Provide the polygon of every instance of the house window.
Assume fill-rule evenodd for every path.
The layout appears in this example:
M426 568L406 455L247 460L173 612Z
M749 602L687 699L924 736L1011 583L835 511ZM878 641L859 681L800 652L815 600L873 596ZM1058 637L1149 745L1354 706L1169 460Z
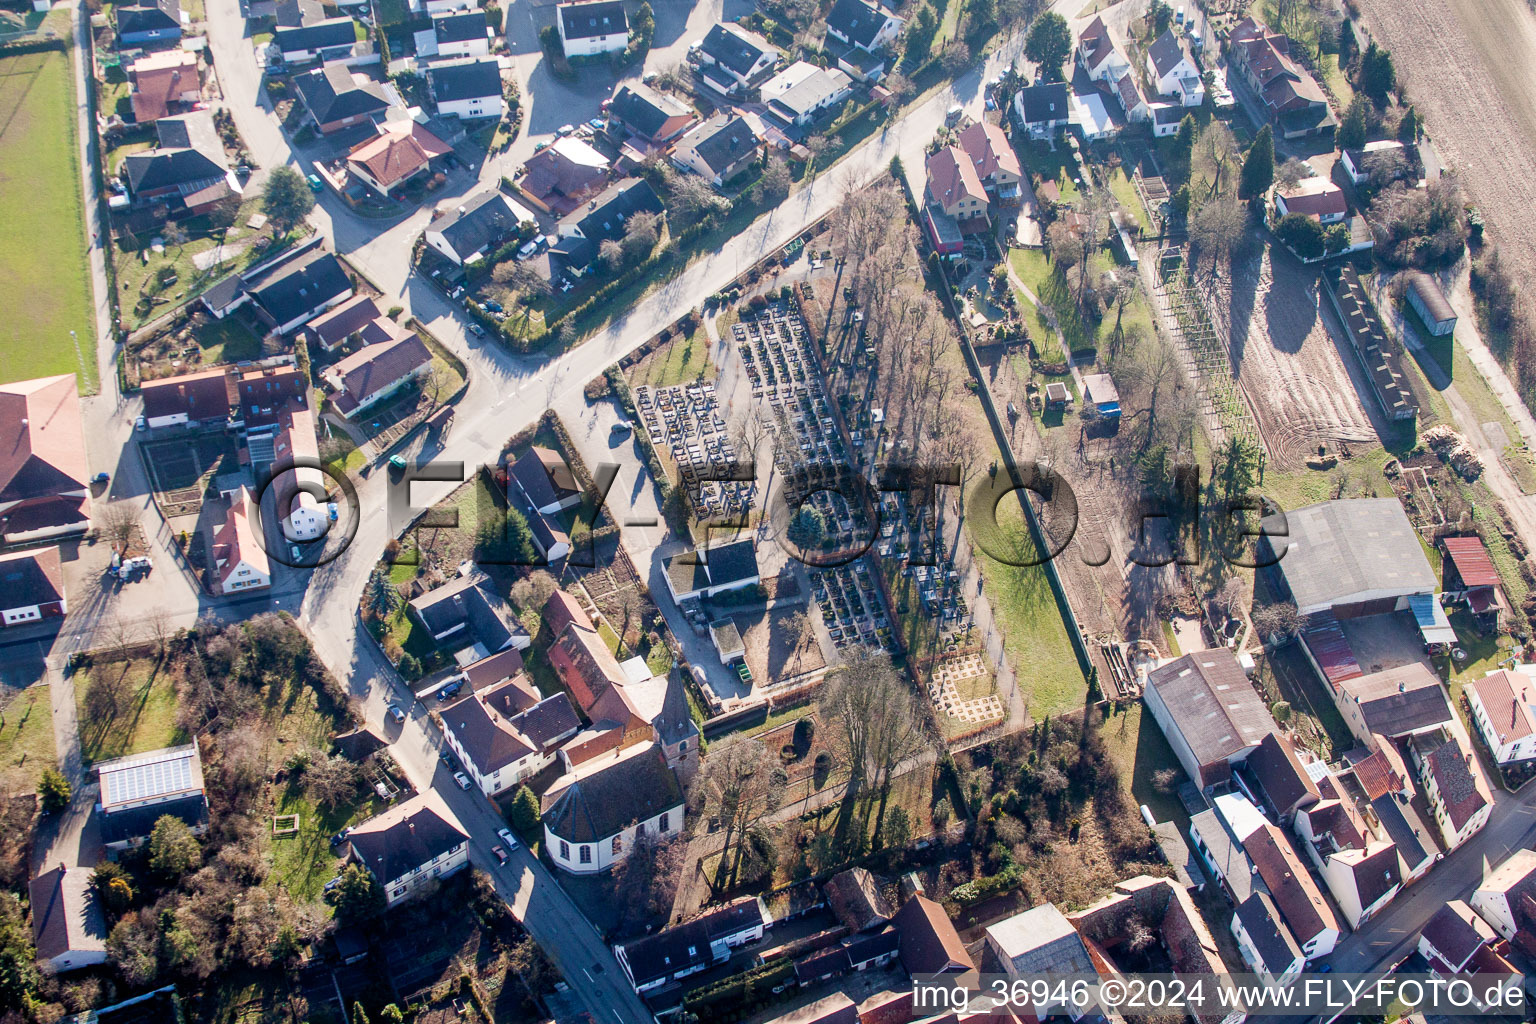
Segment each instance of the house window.
M405 893L406 889L402 887L394 890L393 895L394 898L398 898L402 897Z
M686 753L688 748L687 741L685 740L680 742L679 747L679 753Z
M562 859L568 860L570 857L570 851L568 843L562 840L560 843L560 855Z
M591 846L584 844L579 849L579 859L580 863L585 864L591 863Z
M669 829L669 812L664 812L659 816L658 823L658 830L663 833Z

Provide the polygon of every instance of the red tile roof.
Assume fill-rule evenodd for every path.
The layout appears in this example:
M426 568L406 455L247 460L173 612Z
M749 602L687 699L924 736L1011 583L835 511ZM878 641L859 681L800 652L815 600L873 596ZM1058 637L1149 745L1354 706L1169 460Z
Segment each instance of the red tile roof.
M1257 868L1276 905L1301 945L1326 930L1338 930L1337 919L1284 835L1275 825L1266 823L1251 834L1243 841L1243 847Z
M0 504L87 490L89 476L75 374L68 374L0 385ZM13 523L8 532L19 532Z
M988 199L972 160L956 145L942 148L930 157L927 163L928 189L931 196L946 212L952 211L956 204L965 199L974 199L985 205Z
M1536 733L1536 687L1528 675L1507 670L1499 670L1473 682L1471 686L1502 742L1508 742Z

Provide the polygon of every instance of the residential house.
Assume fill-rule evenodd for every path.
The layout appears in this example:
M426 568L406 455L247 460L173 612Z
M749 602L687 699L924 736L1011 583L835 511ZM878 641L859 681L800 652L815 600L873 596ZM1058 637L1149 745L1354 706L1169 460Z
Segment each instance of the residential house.
M380 132L376 137L357 144L349 153L346 166L349 174L385 196L397 191L412 180L431 170L432 161L438 160L452 152L450 147L421 124L411 120L402 122L390 122L380 126Z
M737 113L718 113L690 130L678 140L671 154L672 161L680 168L700 175L718 188L757 162L762 145L751 121Z
M40 873L29 882L29 897L33 942L38 962L44 972L52 975L103 964L107 961L107 929L100 901L95 893L90 869L84 866L71 868L61 860L57 867Z
M711 87L731 97L744 96L766 80L778 65L780 52L764 38L733 23L718 23L712 26L694 53L699 63L700 74Z
M1516 849L1496 868L1486 872L1481 883L1476 887L1470 900L1470 906L1505 939L1516 943L1517 936L1524 937L1526 945L1521 948L1530 956L1531 936L1536 935L1536 850Z
M438 14L431 17L438 57L488 57L490 53L490 31L484 11L479 10Z
M1266 822L1247 835L1239 837L1250 860L1256 867L1271 896L1309 961L1325 956L1332 952L1341 934L1336 918L1284 833L1276 825ZM1375 865L1384 871L1388 868L1384 860Z
M1485 826L1493 806L1493 796L1473 753L1464 742L1447 729L1436 733L1415 736L1410 748L1418 768L1423 791L1441 833L1442 844L1447 851L1454 851Z
M1475 534L1464 536L1443 536L1437 542L1444 555L1442 562L1442 598L1448 601L1462 601L1483 629L1497 629L1509 604L1504 593L1502 581L1481 538Z
M428 789L351 828L347 840L351 859L368 871L384 893L386 906L394 906L439 879L445 878L468 866L468 834L452 811L435 791Z
M118 42L122 48L178 41L182 36L183 23L179 0L141 0L141 2L115 7Z
M1229 65L1235 67L1248 86L1261 100L1280 137L1290 139L1311 135L1330 135L1337 123L1329 108L1325 94L1312 76L1290 56L1290 40L1284 35L1270 31L1265 25L1250 16L1238 23L1230 34L1227 53Z
M1071 115L1070 92L1068 86L1063 83L1035 84L1020 90L1014 101L1014 116L1016 124L1023 129L1033 138L1048 138L1068 125Z
M1379 159L1375 154L1388 153L1396 153L1404 156L1403 166L1407 166L1405 148L1399 140L1376 140L1367 143L1359 149L1349 148L1341 150L1339 165L1353 185L1362 186L1371 182L1373 167Z
M186 114L158 119L155 123L158 144L152 149L129 153L123 158L120 173L133 204L139 206L163 206L168 213L191 216L206 212L220 201L241 195L242 187L230 169L210 111L196 110Z
M610 868L628 857L640 832L662 840L680 834L684 815L683 791L676 775L655 744L642 744L623 749L583 765L555 782L544 796L543 826L546 850L557 867L574 874L591 874Z
M1512 669L1500 669L1470 683L1463 690L1473 722L1497 763L1502 765L1536 758L1536 684L1533 680L1530 667L1522 665Z
M761 940L772 921L761 896L743 896L724 905L707 910L691 920L650 935L613 946L615 956L637 994L652 991L726 961L733 949Z
M1417 946L1419 952L1429 964L1431 973L1442 976L1454 976L1466 973L1469 965L1480 950L1498 943L1500 937L1497 932L1463 900L1453 900L1439 908L1422 929Z
M880 890L878 882L865 867L852 867L834 875L822 885L828 905L839 922L853 934L885 928L894 912Z
M570 596L557 591L546 605L545 618L555 639L546 652L549 661L563 685L571 692L583 710L590 712L607 689L624 682L627 678L622 668L588 616Z
M1282 915L1267 882L1245 848L1244 839L1262 831L1269 824L1256 807L1239 794L1221 794L1216 797L1212 808L1192 816L1189 831L1193 847L1207 875L1216 880L1235 909L1229 925L1244 962L1271 985L1287 985L1299 975L1308 957Z
M463 697L440 711L445 741L458 757L471 781L489 798L504 792L555 763L558 746L578 732L581 723L568 696L563 692L525 708L521 707L526 681L522 684L510 681Z
M1116 81L1113 88L1127 121L1134 123L1143 123L1152 119L1152 106L1148 103L1134 74L1125 74ZM1172 109L1182 114L1182 108L1170 107ZM1159 126L1154 124L1154 135Z
M461 576L408 602L408 611L428 632L442 650L461 652L460 663L466 664L510 647L525 651L531 645L531 639L511 606L499 592L494 581L482 571L472 566L460 568Z
M1401 370L1401 350L1388 336L1372 301L1353 266L1346 263L1338 268L1336 279L1330 287L1325 281L1324 288L1331 304L1345 326L1348 339L1371 383L1371 393L1383 415L1390 420L1408 422L1416 419L1419 404Z
M557 5L556 24L566 57L591 56L625 51L629 40L629 26L623 3L619 0L589 0L579 3L564 3Z
M1154 137L1170 137L1176 135L1184 118L1190 115L1181 106L1163 103L1149 103L1152 120L1152 129Z
M398 99L391 86L386 87L338 62L293 78L293 85L321 134L329 134L376 120Z
M525 496L541 514L552 515L581 503L582 491L571 470L561 455L548 448L534 445L508 467L509 475L514 478Z
M927 159L927 197L930 204L938 208L944 215L957 223L962 234L973 233L984 230L989 226L989 199L971 157L957 146L950 145L941 148Z
M1393 843L1397 851L1400 875L1404 889L1425 876L1441 854L1432 837L1432 826L1420 817L1411 802L1416 796L1407 764L1394 745L1383 741L1368 756L1356 760L1351 767L1334 775L1324 775L1318 782L1323 799L1316 807L1297 814L1298 835L1305 815L1312 819L1311 832L1318 837L1320 851L1331 841L1341 848L1361 848L1350 836L1351 827L1342 820L1347 816L1362 844L1379 840ZM1368 826L1363 814L1369 811L1374 823ZM1329 807L1330 800L1340 806L1337 812ZM1317 817L1328 815L1319 825Z
M1083 30L1078 39L1075 52L1077 63L1091 80L1114 85L1131 76L1131 64L1101 16L1095 16L1092 22Z
M1410 306L1417 312L1429 333L1434 336L1448 336L1454 333L1457 316L1436 279L1425 272L1414 270L1408 276L1407 298Z
M245 288L276 334L287 334L323 312L341 303L353 295L352 283L334 254L317 247L307 251L292 261L276 265L260 276L247 279Z
M208 824L208 807L198 746L194 743L132 755L97 763L93 767L99 783L98 816L103 844L110 854L136 847L147 841L155 824L162 816L170 815L180 819L197 835L205 834Z
M1241 781L1281 824L1290 824L1298 810L1315 804L1321 799L1318 787L1289 740L1280 732L1269 732L1247 757L1239 769Z
M454 682L467 684L473 693L487 694L494 689L498 691L495 696L508 714L515 714L528 709L541 701L543 697L524 670L524 663L520 652L514 647L509 647L486 657L464 664L458 672L443 679L439 695Z
M1420 733L1436 732L1454 717L1441 682L1423 663L1415 662L1396 668L1342 680L1333 689L1334 702L1353 735L1369 750L1379 744L1379 738L1396 739Z
M798 61L776 74L761 86L761 99L769 115L788 128L805 128L829 112L839 108L852 94L852 80L848 74L838 68L824 69L803 61Z
M899 957L909 975L955 974L973 971L976 967L942 905L919 893L912 896L891 919L899 934Z
M1146 49L1145 64L1149 85L1161 96L1168 98L1183 107L1199 107L1204 103L1205 93L1201 72L1190 53L1182 35L1169 28Z
M414 15L431 15L459 10L465 10L475 5L470 0L408 0L408 7Z
M578 276L586 272L599 257L603 241L620 241L625 237L628 220L639 214L659 216L666 212L663 203L647 180L638 178L617 182L590 200L585 208L576 210L560 220L556 228L557 239L551 248L569 271Z
M1263 520L1265 535L1259 539L1259 561L1272 565L1283 594L1290 596L1303 616L1330 611L1338 620L1409 609L1410 598L1435 594L1436 580L1411 523L1396 497L1328 500Z
M463 120L502 117L505 111L504 88L499 64L495 59L486 58L449 61L431 64L426 71L428 82L439 114L456 116Z
M1006 206L1017 205L1021 199L1022 169L1017 155L1000 125L978 120L959 132L956 140L959 148L970 158L977 176L990 197Z
M386 321L398 334L388 341L366 345L322 371L322 377L333 390L329 400L344 417L354 419L417 382L431 370L432 355L417 333Z
M188 112L200 102L202 97L202 75L198 54L178 49L148 54L131 64L128 69L128 76L133 88L130 98L135 124L148 124L170 115Z
M1343 191L1329 180L1320 176L1304 178L1290 186L1281 185L1276 188L1274 202L1276 215L1282 217L1293 213L1309 217L1325 225L1342 222L1347 212L1347 203Z
M222 367L172 377L143 381L139 389L143 402L141 413L149 428L186 425L195 426L221 426L229 420L232 402L228 371Z
M86 532L90 525L89 472L84 445L84 433L75 375L69 374L0 384L0 540L12 544Z
M0 625L8 627L50 618L63 618L67 613L67 603L60 557L57 546L0 553Z
M1046 903L1014 915L985 928L985 958L981 969L988 973L1001 973L1011 978L1030 977L1046 974L1096 974L1096 968L1087 946L1072 923L1052 904ZM1055 1013L1076 1011L1070 1003L1051 1000L1048 995L1044 1001L1030 1000L1029 1007L1037 1019L1043 1020Z
M358 24L350 17L335 17L295 27L277 27L272 34L272 48L280 54L283 62L290 64L325 63L344 61L352 56L359 40L357 34Z
M610 164L609 160L586 142L573 137L557 138L552 144L529 158L524 165L524 173L517 183L523 193L546 209L568 213L589 197L602 190L608 179Z
M224 523L213 535L214 580L221 594L241 593L271 587L270 563L264 545L255 533L259 527L259 511L249 490L242 485L236 498L232 501Z
M313 412L308 408L286 408L274 424L269 439L271 458L264 460L269 472L273 472L274 503L284 537L293 542L306 542L318 539L328 529L328 515L322 503L326 501L329 481L320 468ZM248 439L253 465L259 461ZM256 433L248 431L247 438L252 440Z
M1324 776L1329 795L1297 810L1293 821L1295 833L1302 842L1301 847L1318 870L1351 928L1357 929L1389 903L1405 884L1406 869L1396 844L1389 839L1378 839L1356 809L1353 800L1338 789L1332 780Z
M1204 789L1230 778L1232 765L1250 756L1275 725L1264 703L1229 648L1220 648L1182 656L1153 670L1147 677L1144 700L1189 778Z
M661 92L641 83L626 83L619 87L607 105L610 130L615 127L621 128L637 143L642 156L678 137L699 120L692 107L668 93Z
M354 336L358 336L366 343L386 340L388 335L376 336L377 321L383 316L371 296L359 294L311 319L306 326L311 339L327 352L333 351Z
M847 45L856 47L867 52L878 52L888 47L899 38L904 21L879 5L862 0L838 0L824 18L827 35Z
M280 0L275 4L273 16L278 27L287 28L298 27L308 24L314 24L325 19L324 6L317 0Z
M424 234L426 243L455 264L462 265L476 262L492 252L523 225L537 223L535 215L499 190L494 189L476 194L429 223Z
M695 597L705 597L757 584L760 578L755 548L750 538L677 553L664 559L664 570L669 590L676 603Z

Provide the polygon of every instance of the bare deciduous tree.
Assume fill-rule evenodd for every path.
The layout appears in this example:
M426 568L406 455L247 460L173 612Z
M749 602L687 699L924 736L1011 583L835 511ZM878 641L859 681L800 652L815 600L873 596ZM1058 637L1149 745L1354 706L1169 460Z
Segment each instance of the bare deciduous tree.
M782 797L782 788L774 779L775 760L763 744L755 739L736 732L712 746L694 781L695 796L701 803L715 808L726 827L715 885L729 884L736 875L744 852L743 845L748 827L766 813L777 807Z

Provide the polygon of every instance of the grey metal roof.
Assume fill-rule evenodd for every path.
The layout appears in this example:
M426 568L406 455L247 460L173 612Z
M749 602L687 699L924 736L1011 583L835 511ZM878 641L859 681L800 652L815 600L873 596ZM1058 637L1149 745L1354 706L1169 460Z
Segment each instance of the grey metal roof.
M1190 827L1192 839L1196 833L1205 846L1204 856L1208 858L1232 894L1235 902L1241 903L1254 892L1253 866L1242 846L1231 834L1219 813L1212 808L1192 815Z
M1370 731L1388 737L1396 737L1450 721L1453 715L1440 680L1421 663L1413 663L1364 676L1341 680L1338 684L1347 695L1356 701Z
M1259 742L1275 728L1272 717L1230 650L1220 648L1186 655L1164 665L1149 674L1147 687L1154 689L1199 765L1210 765Z
M1417 535L1396 498L1364 498L1323 502L1266 518L1263 523L1268 545L1279 557L1278 566L1299 609L1306 613L1344 603L1371 591L1400 594L1433 593L1437 582Z

